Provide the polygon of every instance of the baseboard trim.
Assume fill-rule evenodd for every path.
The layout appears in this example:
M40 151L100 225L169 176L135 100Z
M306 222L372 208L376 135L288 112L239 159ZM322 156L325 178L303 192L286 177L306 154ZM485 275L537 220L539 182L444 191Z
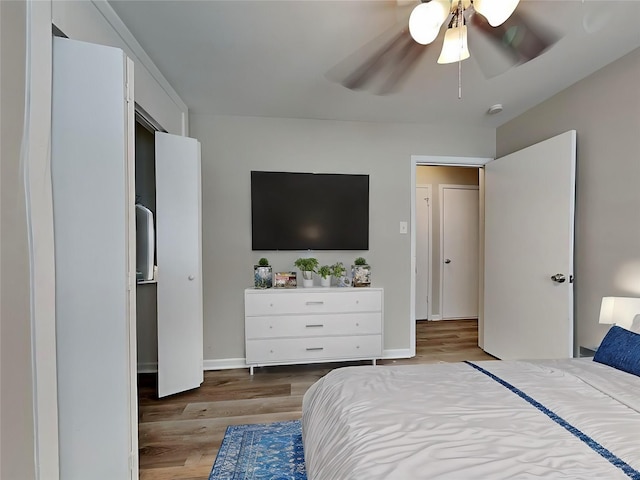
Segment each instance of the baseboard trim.
M240 369L245 369L249 368L246 363L244 358L229 358L225 359L218 359L204 360L203 365L203 371L213 370ZM383 351L382 359L395 359L410 358L413 356L410 349L389 349ZM157 362L146 362L144 363L138 363L137 368L138 373L157 373Z
M442 320L442 316L440 315L432 315L431 318L428 319L431 321L438 321Z
M245 369L249 368L246 363L245 358L229 358L225 359L220 359L204 360L203 364L203 368L205 371L210 370L216 370L237 369L241 368Z
M389 349L383 351L382 359L396 359L411 358L415 356L410 349Z

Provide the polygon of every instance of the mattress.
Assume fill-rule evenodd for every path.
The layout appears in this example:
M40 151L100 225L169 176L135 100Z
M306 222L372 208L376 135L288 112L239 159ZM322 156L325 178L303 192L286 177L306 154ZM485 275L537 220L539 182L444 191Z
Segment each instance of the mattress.
M640 478L640 378L584 358L550 361L490 361L408 366L346 367L332 371L313 385L304 395L302 425L308 480L516 479L537 478L570 479L595 479Z

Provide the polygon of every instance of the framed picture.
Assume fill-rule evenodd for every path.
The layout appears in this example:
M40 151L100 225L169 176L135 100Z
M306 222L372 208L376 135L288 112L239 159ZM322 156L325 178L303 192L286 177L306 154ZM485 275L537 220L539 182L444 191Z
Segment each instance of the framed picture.
M297 277L296 272L276 272L274 276L274 288L297 288Z

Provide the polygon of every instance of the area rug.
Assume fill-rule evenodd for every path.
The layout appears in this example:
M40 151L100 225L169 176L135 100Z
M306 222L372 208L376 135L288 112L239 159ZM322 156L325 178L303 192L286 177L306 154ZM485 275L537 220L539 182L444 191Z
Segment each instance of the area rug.
M264 424L235 425L227 427L223 441L208 480L306 480L306 474L300 420Z

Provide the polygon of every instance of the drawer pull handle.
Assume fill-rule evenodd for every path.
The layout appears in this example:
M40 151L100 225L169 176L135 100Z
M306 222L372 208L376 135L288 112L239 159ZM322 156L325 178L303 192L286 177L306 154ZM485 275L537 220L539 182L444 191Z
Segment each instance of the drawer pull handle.
M324 326L323 324L308 324L307 323L306 328L320 328Z
M308 301L307 300L306 305L323 305L324 303L324 301Z
M307 346L306 351L322 351L323 349L323 347L308 347Z

